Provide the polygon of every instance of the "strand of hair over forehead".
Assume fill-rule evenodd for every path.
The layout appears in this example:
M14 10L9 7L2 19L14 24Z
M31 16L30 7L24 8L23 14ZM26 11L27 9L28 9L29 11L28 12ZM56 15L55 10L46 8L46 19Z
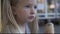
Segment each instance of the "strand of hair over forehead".
M4 1L3 5L4 7L6 3L7 8L6 6L7 10L7 15L9 19L12 23L13 24L14 24L20 33L22 33L15 19L14 20L14 16L13 16L10 4L8 0L4 0L3 3Z

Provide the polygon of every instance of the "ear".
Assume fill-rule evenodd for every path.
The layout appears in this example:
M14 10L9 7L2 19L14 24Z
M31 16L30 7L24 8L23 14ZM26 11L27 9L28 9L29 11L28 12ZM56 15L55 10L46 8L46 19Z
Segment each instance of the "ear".
M16 15L16 11L14 6L10 7L12 8L12 11L13 15Z

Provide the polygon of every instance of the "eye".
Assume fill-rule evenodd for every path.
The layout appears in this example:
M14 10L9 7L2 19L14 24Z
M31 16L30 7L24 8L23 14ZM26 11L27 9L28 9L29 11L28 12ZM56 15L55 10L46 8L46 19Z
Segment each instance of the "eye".
M30 6L28 5L24 6L27 8L30 8Z
M34 6L35 10L37 7L38 6Z

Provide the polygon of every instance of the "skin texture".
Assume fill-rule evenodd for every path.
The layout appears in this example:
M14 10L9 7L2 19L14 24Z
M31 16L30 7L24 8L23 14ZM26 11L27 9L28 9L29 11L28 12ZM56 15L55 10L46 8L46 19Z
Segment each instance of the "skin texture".
M35 0L19 0L16 6L12 6L13 14L16 18L17 23L20 24L18 23L22 24L28 22L32 22L34 19L36 15L36 7L37 1ZM29 17L32 16L34 17L30 19ZM22 4L22 2L23 2L23 3Z

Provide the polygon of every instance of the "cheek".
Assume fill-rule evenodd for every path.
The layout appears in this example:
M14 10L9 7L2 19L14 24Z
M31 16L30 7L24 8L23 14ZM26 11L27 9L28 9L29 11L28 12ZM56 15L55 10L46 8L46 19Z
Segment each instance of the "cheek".
M16 12L19 18L24 18L24 19L28 17L30 12L29 11L24 9L25 10L20 9L22 10L17 10L17 12Z
M29 9L23 9L22 11L23 15L28 16L30 15L30 13Z

